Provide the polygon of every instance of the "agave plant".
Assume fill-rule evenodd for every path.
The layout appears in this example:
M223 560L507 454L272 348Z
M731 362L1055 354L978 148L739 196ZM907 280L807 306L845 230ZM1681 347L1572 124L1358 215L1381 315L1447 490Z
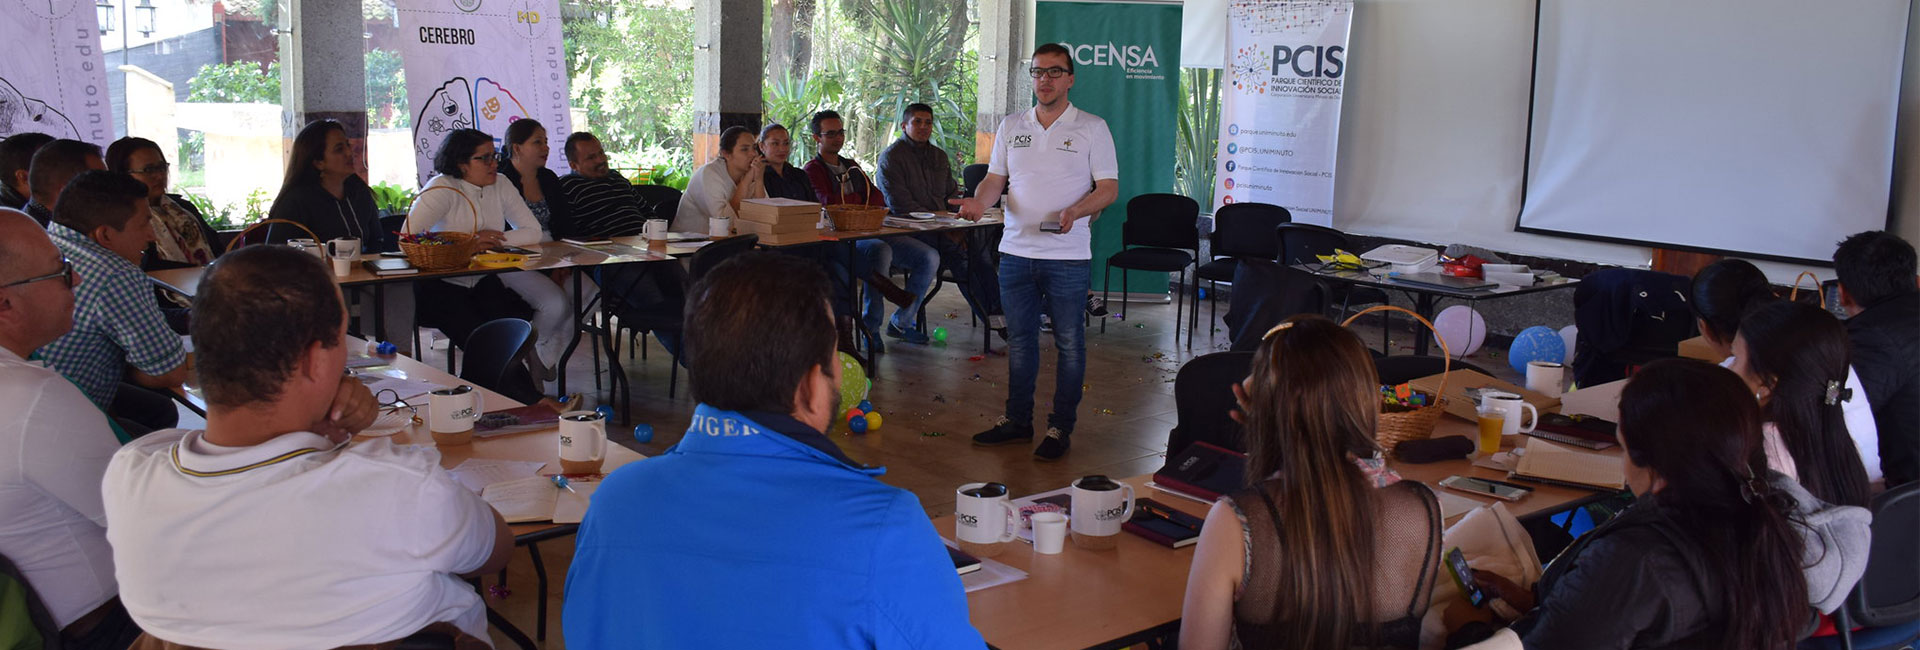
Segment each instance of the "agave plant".
M793 140L793 151L790 161L805 161L815 156L814 146L807 129L812 115L819 110L830 108L840 100L845 90L834 71L816 71L811 76L797 77L789 73L784 73L766 83L763 100L766 121L786 126Z
M1220 71L1216 69L1186 69L1181 71L1182 98L1177 119L1176 164L1176 192L1200 202L1206 211L1212 208L1215 174L1215 161L1221 104L1220 85Z
M868 29L860 40L869 58L859 85L868 101L866 108L884 124L898 124L901 110L915 102L928 104L936 112L936 127L933 142L954 156L955 167L972 158L975 103L976 94L971 57L964 56L968 25L963 2L934 2L910 0L870 0L855 15L867 14ZM871 142L877 152L896 131L885 127Z

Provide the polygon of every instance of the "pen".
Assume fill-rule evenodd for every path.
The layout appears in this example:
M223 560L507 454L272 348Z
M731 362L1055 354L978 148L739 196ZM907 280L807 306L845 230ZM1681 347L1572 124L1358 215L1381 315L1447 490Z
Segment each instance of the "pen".
M551 481L558 487L577 494L576 490L570 486L569 482L564 475L556 475L551 477Z

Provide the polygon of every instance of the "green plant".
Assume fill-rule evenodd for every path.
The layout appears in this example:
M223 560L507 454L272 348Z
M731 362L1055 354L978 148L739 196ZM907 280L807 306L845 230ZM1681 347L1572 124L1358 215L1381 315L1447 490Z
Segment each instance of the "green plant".
M231 210L217 207L210 199L199 194L189 192L184 195L201 215L208 225L216 230L231 230L237 228L237 224L233 223Z
M264 69L257 63L244 60L228 63L203 65L188 81L189 87L188 102L247 103L278 103L281 98L281 76L277 62L267 64Z
M691 146L693 69L693 12L691 0L579 0L563 4L563 27L573 105L586 108L588 122L610 153L633 151L650 146L663 146L684 151ZM557 145L565 134L549 134Z
M383 182L370 186L378 210L384 215L402 214L408 212L412 203L417 195L417 191L409 187Z
M242 225L251 225L267 218L271 210L273 196L267 193L265 189L255 188L245 198L241 214L244 215L245 220Z
M799 77L783 72L778 78L770 80L764 87L763 108L767 123L778 123L786 126L793 140L793 152L789 161L807 161L816 154L812 140L808 135L808 126L813 114L838 103L846 92L837 75L830 71L816 71L811 76Z
M376 48L367 51L364 58L366 71L365 82L367 92L368 124L369 128L406 128L410 123L407 101L404 70L401 57L397 52Z
M936 3L917 0L871 0L855 8L855 15L871 12L868 30L859 40L869 56L860 85L869 100L866 107L890 137L902 111L909 103L927 103L937 115L933 142L953 156L956 169L972 161L976 88L971 57L963 56L968 25L964 19L965 3ZM887 141L889 137L874 139L875 144Z
M1216 69L1187 69L1181 71L1180 81L1182 93L1177 119L1176 158L1175 162L1176 192L1184 196L1192 197L1203 205L1203 210L1211 210L1214 192L1215 168L1221 104L1220 71Z

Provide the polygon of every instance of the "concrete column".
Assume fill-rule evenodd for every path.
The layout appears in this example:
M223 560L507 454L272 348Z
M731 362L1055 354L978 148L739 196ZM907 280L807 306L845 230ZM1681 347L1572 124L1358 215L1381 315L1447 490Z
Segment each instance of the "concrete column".
M321 119L335 119L343 124L360 165L362 177L366 176L367 109L364 60L364 22L360 3L337 0L286 0L286 9L281 12L279 31L279 59L282 72L282 95L283 159L289 154L293 138L308 122Z
M976 159L984 164L989 160L997 128L1006 115L1029 108L1033 105L1031 80L1026 73L1032 48L1032 29L1033 0L978 0L979 17L978 106L976 116Z
M719 134L730 126L743 126L758 131L763 113L762 87L764 66L763 35L766 8L763 0L695 0L695 29L693 159L696 168L717 155Z

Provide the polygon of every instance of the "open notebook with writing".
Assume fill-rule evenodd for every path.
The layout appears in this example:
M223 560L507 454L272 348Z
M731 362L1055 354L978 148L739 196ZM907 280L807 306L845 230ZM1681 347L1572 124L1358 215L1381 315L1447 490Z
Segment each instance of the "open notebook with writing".
M490 484L481 493L482 498L495 508L507 523L550 521L557 524L579 523L599 482L578 480L570 481L571 491L557 486L548 476L536 476Z
M1537 438L1526 441L1526 452L1517 462L1509 478L1598 490L1619 490L1625 487L1623 461L1621 456L1587 451Z

